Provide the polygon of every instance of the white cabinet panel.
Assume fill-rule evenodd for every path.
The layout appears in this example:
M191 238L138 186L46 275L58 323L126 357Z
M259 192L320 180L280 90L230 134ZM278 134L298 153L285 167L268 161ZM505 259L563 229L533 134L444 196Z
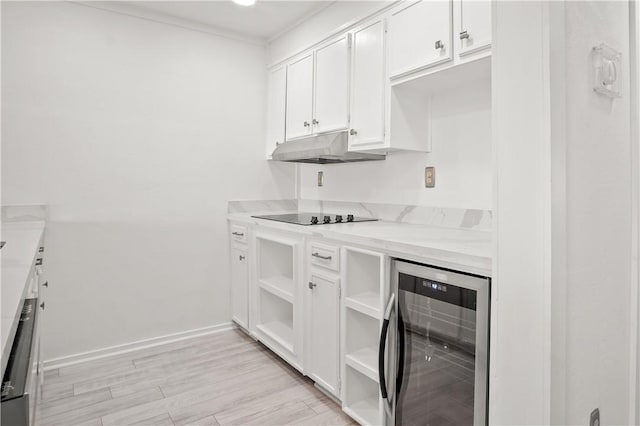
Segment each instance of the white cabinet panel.
M287 70L285 65L270 71L268 77L268 97L267 120L267 131L266 150L267 158L270 159L273 151L277 146L285 141L286 98L286 86Z
M459 33L454 36L458 41L461 55L468 54L487 47L491 44L491 1L466 0L459 0L458 10L456 18L459 19Z
M233 320L247 330L249 326L248 293L249 276L248 276L247 249L232 248L231 253L231 270L232 302Z
M313 120L313 132L318 133L348 128L348 122L349 47L349 33L342 37L321 48L316 51L315 88L315 112Z
M452 5L451 0L440 0L428 1L424 0L415 2L409 5L403 5L391 13L389 20L389 44L390 74L391 78L413 71L435 65L451 59L451 37Z
M290 64L289 64L286 78L287 82L286 109L286 140L308 135L312 132L313 83L313 54L311 53L306 56Z
M339 368L339 280L335 278L329 278L312 273L308 284L311 294L309 331L311 340L309 357L310 361L309 375L324 388L335 395L339 394L338 384Z
M351 117L349 141L349 150L356 150L360 148L369 149L384 145L385 79L385 54L384 49L385 23L381 18L353 32L351 96Z

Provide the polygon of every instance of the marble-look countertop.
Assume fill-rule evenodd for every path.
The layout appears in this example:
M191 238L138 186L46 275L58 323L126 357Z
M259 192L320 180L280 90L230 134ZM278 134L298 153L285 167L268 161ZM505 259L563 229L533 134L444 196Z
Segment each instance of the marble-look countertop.
M332 224L316 226L303 226L253 218L250 216L263 213L229 213L229 220L250 223L260 227L274 228L302 234L312 237L325 238L358 245L381 251L391 256L484 276L491 276L492 256L492 235L491 231L441 227L430 225L413 224L382 221L354 223ZM271 211L266 214L280 214L292 212L275 212Z
M2 231L1 235L2 241L6 241L6 245L0 250L1 268L1 291L0 298L1 308L0 335L2 354L2 372L3 376L6 365L22 308L20 303L27 290L27 283L35 261L45 226L45 221L29 221L23 222L2 223Z

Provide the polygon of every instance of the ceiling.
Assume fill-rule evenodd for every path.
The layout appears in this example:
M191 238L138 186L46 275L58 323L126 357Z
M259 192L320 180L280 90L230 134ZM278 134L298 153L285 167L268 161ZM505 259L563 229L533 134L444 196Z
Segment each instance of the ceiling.
M258 0L254 6L247 7L238 5L228 0L191 1L184 0L182 1L131 1L127 3L141 9L145 9L196 23L213 27L253 38L266 40L276 36L298 24L311 15L329 5L332 1L275 1Z

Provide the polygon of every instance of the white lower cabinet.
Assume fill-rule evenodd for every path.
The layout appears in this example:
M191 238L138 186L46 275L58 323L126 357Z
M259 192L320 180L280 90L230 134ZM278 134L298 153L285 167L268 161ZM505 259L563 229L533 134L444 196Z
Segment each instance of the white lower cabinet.
M303 300L301 288L300 257L300 252L302 245L302 237L288 233L265 231L258 230L255 236L255 249L256 253L255 266L255 325L254 334L260 341L297 369L303 371L303 349L304 323L302 305Z
M316 273L311 273L308 285L310 295L309 300L308 327L309 357L308 376L334 396L339 397L339 342L340 330L339 319L340 307L339 294L340 282L339 278Z
M231 248L231 270L232 292L232 320L245 329L249 329L249 298L248 287L249 281L247 257L248 251L246 248Z
M233 320L247 329L254 337L295 368L316 382L317 386L340 401L344 412L363 425L381 425L384 421L384 408L379 389L378 366L378 346L383 314L383 303L388 299L388 255L360 248L343 246L332 241L265 226L239 228L231 223L231 264L234 290L233 295ZM246 245L233 243L233 238L247 237ZM247 287L238 286L239 283L249 283Z

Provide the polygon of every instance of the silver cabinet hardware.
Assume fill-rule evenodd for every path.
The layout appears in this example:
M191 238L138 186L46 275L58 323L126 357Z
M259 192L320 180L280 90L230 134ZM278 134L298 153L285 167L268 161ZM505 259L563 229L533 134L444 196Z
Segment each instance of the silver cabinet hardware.
M36 259L35 265L37 266L41 266L43 263L43 259L41 258L37 258L39 259Z
M246 257L242 255L240 255L239 258L240 262L241 261L245 260Z
M312 282L309 282L308 285L309 289L313 290L314 287L316 287L316 284Z
M469 35L467 31L466 30L459 33L461 34L459 35L461 40L465 39L469 39L470 36Z
M40 246L38 252L40 253L44 252L45 249L44 246Z
M43 283L42 286L48 288L49 286L48 281L47 281Z
M279 145L283 144L277 141L275 143L276 146L281 146Z
M304 121L303 125L305 126L303 127L308 127L310 126L309 122L305 121Z
M435 48L436 50L440 50L444 49L444 42L443 44L442 40L437 40L435 43Z
M357 135L358 132L354 129L350 129L349 134L352 136Z
M40 304L40 307L43 311L45 308L45 302L43 302Z
M318 120L314 118L312 121L313 126L314 125L318 125L319 123L319 121Z
M318 254L320 253L315 252L311 254L313 255L311 256L325 260L331 260L332 258L332 256L325 256Z
M244 236L244 233L236 232L232 232L232 235L239 236Z

